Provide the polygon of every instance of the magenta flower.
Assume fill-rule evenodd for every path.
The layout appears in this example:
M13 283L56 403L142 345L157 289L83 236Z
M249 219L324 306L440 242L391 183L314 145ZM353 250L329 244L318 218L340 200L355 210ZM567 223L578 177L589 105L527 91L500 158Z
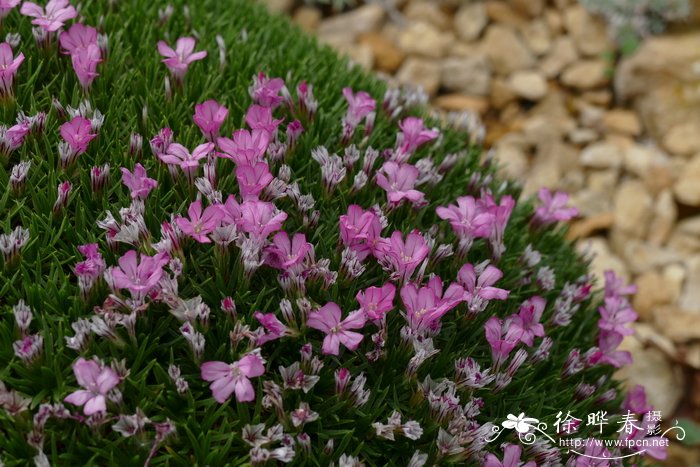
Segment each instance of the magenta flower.
M397 160L402 161L412 154L422 145L432 140L436 139L439 135L439 131L435 130L429 130L424 127L424 123L422 119L417 117L408 117L399 123L399 127L403 131L398 135L399 145L397 156Z
M542 316L546 304L546 300L539 296L533 296L521 304L518 314L511 317L511 322L510 326L515 330L519 330L522 332L521 341L527 345L532 346L534 342L534 337L543 337L545 333L543 325L539 322Z
M106 412L106 395L115 387L119 384L120 379L116 372L108 366L102 366L94 360L86 360L81 357L73 365L73 369L77 382L84 389L76 391L65 398L64 401L78 406L83 406L83 411L86 416Z
M553 194L546 188L544 187L539 190L538 197L543 204L536 209L533 221L536 225L544 226L555 223L559 221L567 221L578 215L578 209L574 208L567 208L566 205L570 196L566 193L558 191Z
M397 288L392 283L387 283L380 287L370 287L357 293L356 298L361 307L361 309L370 320L381 320L387 313L393 309L393 302Z
M258 337L255 344L261 346L268 342L279 339L288 333L289 331L288 327L281 322L275 315L274 313L270 313L264 314L259 311L256 311L253 316L263 327L265 329L265 333Z
M618 368L632 363L633 360L630 352L617 350L624 337L622 334L614 331L601 330L598 337L598 345L599 353L597 361L604 364L608 364Z
M509 291L492 286L503 277L503 272L494 266L489 265L477 276L476 270L472 264L468 263L462 267L458 273L458 282L464 286L465 292L464 300L468 302L470 312L474 314L484 310L489 301L494 300L504 300L509 296Z
M0 45L0 95L5 96L12 95L14 78L20 65L24 62L24 53L20 53L15 57L11 47L8 43L2 42Z
M220 137L216 140L218 145L224 153L220 156L231 159L238 165L254 165L262 160L270 142L270 133L265 130L255 129L251 131L245 130L238 130L233 133L233 139Z
M493 221L491 224L491 231L489 236L493 257L497 261L505 251L505 246L503 243L503 235L515 205L515 201L509 194L503 197L500 204L496 204L491 195L486 194L480 202L483 208L493 215Z
M521 339L522 333L522 329L511 326L509 320L502 320L494 316L489 319L485 324L485 332L486 338L491 347L492 359L495 367L499 368L502 363L507 359L510 353L515 347Z
M62 124L60 128L60 134L69 146L72 152L76 155L83 154L87 149L90 142L97 137L97 133L92 133L92 129L91 122L85 118L80 116L77 116L69 121Z
M339 216L339 223L340 233L343 244L356 252L360 261L363 261L371 252L373 255L379 242L382 228L380 220L375 212L371 211L365 211L359 206L354 204L349 206L347 214Z
M84 261L77 263L74 270L76 275L80 277L86 277L94 281L102 275L106 267L105 261L99 251L98 244L93 243L79 246L78 247L79 252L86 258Z
M140 263L138 260L138 253L134 250L130 250L123 255L118 261L119 267L111 267L109 270L111 274L111 278L116 289L128 289L134 295L140 297L144 296L157 286L161 279L163 274L163 268L169 261L168 253L162 252L152 256L141 254Z
M208 100L195 106L195 112L193 119L204 135L209 141L215 141L219 134L220 128L228 114L228 109L214 100Z
M605 290L605 297L622 297L635 294L637 291L637 286L633 284L629 285L624 285L624 279L616 275L616 273L612 270L607 270L604 272Z
M220 403L224 403L235 391L236 398L238 402L249 402L255 400L255 391L249 378L258 377L265 373L265 361L260 354L260 350L256 349L235 362L230 364L218 361L212 361L203 363L200 368L202 380L213 382L210 386L215 400Z
M88 89L95 78L100 75L96 71L97 66L102 60L100 49L97 44L91 44L86 48L80 48L75 50L71 55L71 59L73 68L83 89Z
M130 189L131 198L145 200L151 191L153 189L159 185L157 181L148 177L146 169L139 163L135 164L133 173L126 168L121 168L122 176L122 181L125 186Z
M182 232L191 237L199 243L211 243L211 239L207 235L213 232L220 224L223 217L223 214L219 205L208 206L203 212L201 200L196 200L190 204L188 211L189 219L179 216L175 218L175 222Z
M441 219L449 221L453 230L460 240L460 245L462 248L462 253L466 253L471 246L473 239L488 237L490 233L493 220L493 214L480 206L472 196L465 196L457 198L457 205L452 204L445 207L440 207L436 208L436 213Z
M598 311L602 315L598 323L598 328L602 330L615 332L624 336L634 334L634 330L625 325L633 322L638 318L638 314L631 308L627 300L619 297L612 296L604 298L604 306L599 307Z
M59 43L65 53L72 55L79 49L86 49L91 45L97 45L97 31L95 28L79 23L74 23L68 30L61 33L59 37Z
M503 449L504 453L503 461L501 462L494 454L488 453L484 460L483 467L536 467L536 464L533 460L523 464L520 459L521 459L522 450L521 446L513 444L506 444Z
M182 37L176 40L176 45L174 50L164 41L157 42L157 49L160 55L166 58L162 60L178 83L182 82L190 64L196 61L204 59L207 55L206 51L193 52L197 41L191 37Z
M262 72L255 76L253 85L250 87L249 92L254 102L262 106L267 107L275 108L281 104L284 100L284 97L280 96L279 93L286 90L284 81L280 78L269 78Z
M261 192L271 183L274 178L269 169L268 164L262 162L257 162L253 166L245 164L237 166L235 171L241 196L243 200L250 199L258 199Z
M287 218L287 213L280 211L272 203L256 200L249 200L240 205L240 217L237 223L238 227L244 232L249 233L254 237L259 238L267 238L270 234L279 230L282 228L282 224Z
M341 321L342 312L338 305L333 302L329 302L318 310L309 314L307 322L308 327L319 330L326 333L322 347L322 352L327 355L339 355L340 344L342 343L345 347L352 351L356 350L364 337L362 334L355 332L349 330L354 329L360 329L364 326L366 321L364 312L360 309L349 314L345 320Z
M167 153L159 155L160 160L167 164L179 166L186 176L189 182L193 182L199 167L200 160L206 158L214 149L214 143L207 143L197 146L191 154L183 145L176 143L172 143L167 148Z
M7 16L11 11L13 9L19 4L21 0L0 0L0 19L1 19Z
M367 133L371 132L371 126L373 122L373 115L376 105L376 101L367 93L361 90L354 95L351 88L347 87L342 90L344 96L348 103L348 109L346 114L343 119L343 141L347 143L353 135L357 126L361 123L363 119L367 119L368 123Z
M648 402L645 389L642 385L637 385L631 389L626 396L621 406L622 409L633 413L640 414L653 410L653 407Z
M49 0L45 10L35 3L26 1L21 5L20 12L23 15L33 17L32 24L40 27L47 32L53 32L63 27L66 21L77 17L77 12L74 7L70 4L69 0Z
M406 312L406 318L411 329L420 333L427 330L438 330L441 317L457 306L463 299L464 292L461 286L457 284L451 284L443 295L443 286L442 281L438 276L434 276L429 281L427 285L420 288L413 283L409 283L402 287L400 293Z
M278 269L287 270L301 263L312 249L312 245L306 241L306 236L302 233L296 233L290 240L289 233L282 231L276 234L273 238L272 245L266 249L266 262L273 267Z
M393 205L398 205L404 199L410 202L415 206L419 206L426 203L423 192L414 189L420 171L414 166L406 163L400 164L392 161L388 161L383 164L380 172L376 175L376 183L387 192L388 201Z
M284 120L280 119L274 119L272 113L272 108L258 105L251 105L246 112L245 120L249 127L254 130L266 130L270 135L274 135L279 125Z
M428 256L430 249L422 235L415 231L408 234L405 241L400 231L395 231L389 239L381 239L378 245L376 254L378 258L383 265L392 271L392 277L397 280L406 281L409 279L420 263Z

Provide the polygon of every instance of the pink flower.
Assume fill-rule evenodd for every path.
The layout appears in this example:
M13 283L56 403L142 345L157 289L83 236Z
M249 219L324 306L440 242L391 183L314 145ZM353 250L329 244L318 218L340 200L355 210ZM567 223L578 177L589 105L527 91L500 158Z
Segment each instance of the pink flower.
M177 143L172 143L167 148L167 153L159 155L160 160L170 165L176 165L180 167L187 177L189 182L193 182L199 167L199 161L207 157L214 149L214 143L207 143L197 146L191 154L187 148Z
M633 413L640 414L653 410L653 407L648 403L645 389L642 385L637 385L631 389L626 396L621 406L622 409Z
M236 398L238 402L249 402L255 400L255 391L249 378L258 377L265 373L265 361L260 354L260 349L255 349L236 362L229 364L218 361L212 361L203 363L200 368L202 379L212 382L210 388L216 401L223 404L235 391Z
M89 144L97 135L96 133L92 133L92 127L90 121L85 118L80 116L77 116L69 121L62 124L60 128L60 135L68 144L71 150L77 155L83 154L87 149Z
M65 53L72 55L79 49L86 49L91 45L97 45L97 32L95 28L79 23L74 23L68 30L61 33L59 37L59 43Z
M638 318L638 314L631 308L628 301L624 298L612 296L604 298L604 306L598 308L601 317L598 323L598 328L602 330L613 331L624 336L634 334L634 330L625 326L633 322Z
M306 236L302 233L295 233L291 240L287 232L281 231L274 236L272 245L266 249L266 262L273 267L284 270L287 270L296 265L300 264L312 249L311 244L306 241Z
M543 204L536 209L533 219L534 223L542 226L547 225L561 221L567 221L578 215L578 209L565 207L569 198L568 194L558 191L553 194L546 188L544 187L539 190L538 197Z
M33 17L32 24L40 27L48 32L53 32L64 26L65 22L76 17L78 12L71 6L69 0L49 0L45 10L35 3L26 1L21 5L20 12L23 15Z
M221 156L231 159L238 165L254 165L262 160L270 142L270 133L265 130L256 129L251 132L247 130L238 130L233 133L233 139L223 137L217 138L217 144L225 154L221 154Z
M574 467L606 467L610 466L610 462L604 459L611 459L614 455L598 440L592 438L586 441L586 448L583 455L576 456L575 460Z
M145 200L148 196L151 190L158 186L158 181L148 177L146 169L139 163L136 163L133 173L126 168L121 168L123 184L130 189L132 199L138 199Z
M346 114L343 119L343 141L348 142L354 134L357 126L361 123L363 119L367 119L367 133L371 132L374 119L374 112L376 105L376 101L367 93L363 91L354 94L351 88L347 87L343 89L343 94L348 103L348 109Z
M78 406L84 406L83 411L86 416L106 412L106 400L105 396L115 387L119 384L120 379L116 372L108 366L102 366L93 360L86 360L81 357L73 365L73 371L79 385L85 389L76 391L65 398L64 401Z
M171 129L166 127L160 130L159 133L150 140L149 144L154 155L160 158L160 156L166 153L173 140L173 133Z
M520 328L510 326L510 320L502 320L497 317L493 316L485 324L485 332L486 338L491 348L492 357L495 367L499 368L502 363L506 360L511 352L521 339L522 331Z
M259 311L256 311L253 316L264 328L266 333L257 338L256 345L263 345L268 342L281 338L289 332L288 327L281 322L275 315L274 313L270 313L264 314Z
M0 95L11 95L13 86L14 78L19 67L23 62L25 57L21 52L15 58L11 46L5 42L1 42L0 45Z
M458 273L458 282L463 285L465 290L465 295L464 299L469 303L469 308L472 313L477 313L484 310L490 300L504 300L509 296L509 291L492 286L503 277L503 272L494 266L489 265L481 272L477 278L476 270L472 264L468 263L462 267Z
M393 301L395 296L396 288L392 283L387 283L381 287L370 287L357 293L356 298L361 307L361 309L369 319L376 320L381 320L387 313L393 309Z
M499 259L505 251L505 246L503 243L503 236L512 212L515 206L515 200L509 195L504 196L501 200L500 204L496 204L491 195L486 194L480 202L482 207L493 215L493 221L491 224L491 231L489 236L489 240L491 244L492 253L495 260Z
M536 467L536 463L532 461L523 464L520 459L521 459L522 448L518 445L512 444L506 444L503 449L504 453L503 461L501 462L494 454L488 453L484 460L483 467Z
M407 117L398 124L402 131L399 136L399 145L397 157L398 160L403 160L416 151L418 147L432 140L436 139L439 135L439 131L425 129L423 119L415 117Z
M179 216L175 220L175 222L182 232L191 237L199 243L211 243L211 239L207 235L213 232L220 224L223 217L223 214L219 205L208 206L202 213L202 204L200 199L191 203L188 209L189 219Z
M412 232L408 234L405 241L400 231L395 231L389 239L380 239L376 254L381 263L392 271L395 279L404 281L408 280L421 262L428 257L430 249L422 235L417 232Z
M267 107L275 108L281 104L285 99L279 95L280 91L286 90L284 81L280 78L269 78L262 72L255 76L253 85L250 87L249 92L254 102L262 106Z
M511 327L515 330L519 330L522 332L521 341L531 347L534 343L534 337L543 337L545 333L543 325L539 322L542 316L546 304L546 300L539 296L534 296L521 304L518 314L511 317Z
M11 11L13 9L19 4L21 0L0 0L0 19L6 17Z
M624 337L622 334L614 331L601 330L598 337L598 348L600 352L598 360L600 363L612 365L617 368L630 364L633 360L630 352L617 350Z
M282 228L282 224L287 218L287 213L278 210L272 203L256 200L249 200L240 205L240 217L237 223L238 227L244 232L249 233L254 237L259 238L267 238L270 234L279 230Z
M438 328L440 320L445 314L457 306L463 299L464 292L461 286L457 284L451 284L443 295L443 285L441 280L437 275L429 280L427 285L420 288L412 283L406 284L400 291L402 301L406 310L406 318L412 330L420 332L430 329L434 330Z
M237 180L239 185L240 194L243 199L258 199L260 194L272 181L274 177L269 170L268 164L262 162L258 162L251 166L246 164L237 166L235 171Z
M142 254L140 262L138 260L138 253L134 250L130 250L121 257L118 261L119 267L114 267L110 268L111 275L113 283L116 289L128 289L132 294L140 297L144 296L157 286L161 279L163 274L163 268L169 261L168 253L162 252L153 256L149 256Z
M281 119L274 119L272 113L272 108L258 105L251 105L246 112L245 120L251 129L256 130L266 130L270 135L274 135L279 125L283 120Z
M163 41L157 42L157 49L160 55L166 58L162 60L178 83L182 82L189 66L192 62L204 59L207 55L206 51L193 52L197 41L191 37L182 37L176 40L175 51Z
M410 202L414 205L420 205L425 204L424 193L414 189L416 181L419 175L419 171L415 166L408 164L400 164L392 161L388 161L383 164L380 172L376 175L376 183L387 192L387 196L390 203L397 206L404 199Z
M491 229L491 224L493 221L493 214L488 211L483 210L473 197L469 196L465 196L457 198L457 205L452 204L445 207L440 207L436 208L436 212L439 217L444 220L448 220L454 232L460 239L470 244L473 239L488 237Z
M605 288L605 297L622 297L635 294L637 291L637 286L633 284L629 285L624 285L624 279L616 275L616 273L612 270L607 270L604 272Z
M634 422L630 428L632 432L628 433L623 429L619 437L629 443L644 440L645 448L639 454L643 456L648 456L657 460L664 460L668 457L667 446L668 440L661 436L648 436L653 433L655 428L658 428L659 423L652 418L652 413L646 412L637 426Z
M364 210L359 206L354 204L349 206L347 214L339 216L339 225L341 238L344 245L349 247L356 252L360 261L363 261L369 254L374 252L379 241L382 228L380 221L376 213Z
M195 106L195 112L193 119L204 135L209 141L215 141L219 134L220 128L228 114L228 109L214 100L208 100Z
M96 44L92 44L85 48L80 48L75 50L71 57L72 65L80 83L82 88L87 89L99 74L96 71L97 65L102 61L100 48Z
M358 310L351 313L345 320L341 321L342 312L338 305L332 302L329 302L318 310L309 314L307 322L308 327L319 330L326 333L322 347L322 352L327 355L339 355L339 349L341 343L350 350L353 351L357 349L364 336L358 332L349 331L352 329L361 329L365 324L365 315L362 310Z
M86 258L85 260L76 264L75 269L75 274L80 277L85 277L94 280L100 277L103 273L106 267L105 262L100 252L96 243L80 245L78 248L79 252Z

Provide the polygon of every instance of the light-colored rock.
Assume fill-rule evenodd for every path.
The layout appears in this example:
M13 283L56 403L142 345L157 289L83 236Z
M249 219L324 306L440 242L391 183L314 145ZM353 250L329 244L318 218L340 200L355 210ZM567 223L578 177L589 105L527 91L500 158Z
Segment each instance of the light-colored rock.
M497 109L502 109L507 105L517 98L517 97L504 78L496 76L492 80L490 98L491 104Z
M487 99L483 97L460 94L446 94L437 97L433 100L433 104L439 108L448 111L470 111L479 114L485 113L489 107L489 103Z
M471 57L457 58L447 58L441 62L441 82L443 87L448 90L473 95L485 96L489 94L491 81L491 73L488 61L484 56L476 55Z
M595 237L586 239L577 243L576 247L579 252L585 254L593 255L593 259L591 265L591 273L600 280L603 281L605 270L612 270L625 281L629 281L629 273L624 262L610 251L607 241L601 237Z
M567 232L567 238L571 240L588 237L601 230L607 230L613 225L614 219L614 214L611 212L607 212L573 222Z
M566 67L575 62L578 58L578 54L573 41L569 36L559 36L553 42L549 51L539 65L541 71L549 78L557 77Z
M419 21L411 23L400 31L398 39L398 46L407 54L413 54L431 58L440 58L444 56L448 46L453 40L451 34L445 33L441 31L434 26L424 21Z
M488 0L485 2L487 15L493 23L497 23L514 29L522 26L527 23L528 18L515 9L507 2L500 0Z
M654 205L653 212L653 217L649 225L648 240L652 245L659 246L664 245L670 236L677 219L678 214L678 210L671 191L667 189L659 194Z
M591 217L609 212L613 210L612 202L608 194L592 190L593 189L585 188L583 190L573 193L571 197L571 205L577 208L583 217Z
M383 34L374 32L370 32L362 35L358 42L367 46L372 50L374 56L376 69L391 73L396 71L400 66L404 59L404 54L396 45Z
M632 111L620 109L614 109L605 113L603 117L602 122L604 129L608 131L634 136L639 136L642 131L641 123L638 116Z
M581 152L580 161L583 166L593 168L599 169L616 168L621 166L624 156L622 151L614 144L603 142L598 142L588 146Z
M372 49L368 46L364 44L358 44L352 45L352 44L345 47L335 47L339 52L348 56L351 60L353 62L368 71L372 71L374 64L374 57Z
M670 290L666 287L665 279L662 274L655 270L651 270L644 273L638 277L635 281L638 290L633 299L633 304L634 310L638 312L642 321L650 321L653 317L653 310L658 306L670 304L673 298Z
M467 3L460 6L454 17L454 28L457 35L460 39L467 41L473 41L479 38L488 21L485 4L481 2Z
M598 132L594 129L590 128L576 128L569 132L567 136L570 141L575 144L586 144L591 143L598 140L599 136Z
M293 17L293 21L301 27L304 31L311 33L316 31L321 21L322 17L321 11L317 8L309 6L302 6L295 11Z
M684 288L678 303L680 308L686 311L696 313L700 313L700 256L693 256L687 260L687 276ZM700 315L697 316L698 329L700 329Z
M398 81L405 84L420 85L429 96L435 95L440 85L440 66L439 62L435 60L415 57L410 57L405 60L397 73L396 77Z
M606 170L602 171L591 171L588 176L588 182L587 186L591 189L600 192L605 193L612 197L614 193L615 189L618 184L619 172L618 170Z
M614 229L631 237L640 238L645 237L648 224L652 212L653 200L643 183L637 180L626 180L621 184L614 197L615 215Z
M611 104L613 97L612 92L606 88L601 89L597 89L583 92L580 97L587 102L598 106L607 107Z
M607 50L612 49L612 45L604 22L588 13L581 5L577 4L566 9L564 13L564 22L569 35L573 38L580 53L585 56L593 57L598 56Z
M345 13L330 18L322 21L318 29L318 34L322 39L334 36L348 37L352 42L361 34L373 31L378 31L384 21L386 13L384 8L378 4L370 3Z
M511 0L511 4L513 5L514 9L523 14L528 16L532 18L536 18L540 16L544 9L545 4L545 0Z
M561 76L561 81L567 86L582 90L590 89L604 85L610 80L607 75L609 66L606 61L599 59L590 59L575 62L566 68Z
M616 374L618 379L624 382L625 386L630 389L636 385L641 385L645 387L649 403L663 413L673 413L681 399L684 391L684 381L682 371L671 363L662 351L655 348L647 348L634 336L628 336L618 349L632 353L633 363L620 369Z
M683 171L673 187L673 190L677 200L682 203L693 206L700 206L700 154L696 156L685 166Z
M511 144L499 144L495 149L495 158L499 165L499 173L505 177L516 180L523 180L528 168L528 161L525 152L518 146Z
M679 343L689 342L700 339L700 321L698 313L688 312L672 306L655 308L654 313L654 324L662 333L674 342Z
M653 148L640 145L635 145L624 151L624 169L639 177L643 177L655 161L661 157L657 151Z
M521 33L525 40L530 50L537 56L542 56L548 52L552 45L552 40L550 32L546 22L541 19L531 21L521 28Z
M440 7L439 3L428 0L410 1L403 11L404 16L411 21L424 21L429 23L440 30L446 30L450 28L451 22L449 17Z
M521 70L514 73L509 77L508 82L511 88L515 94L523 98L533 101L539 100L545 96L547 92L547 82L543 75L536 71L526 70Z
M685 266L681 264L670 264L663 268L662 274L664 279L665 286L670 298L670 303L676 303L681 295L682 289L687 277L687 271Z
M547 23L549 28L553 35L558 35L562 33L563 29L563 19L561 14L556 9L550 8L545 9L545 19Z
M500 74L507 75L515 71L534 67L535 61L533 54L524 44L522 37L511 29L500 24L493 24L487 28L485 35L481 43L481 49L489 59L492 65L493 70Z
M694 154L700 152L700 122L694 121L689 121L675 126L670 129L663 139L663 147L671 153L682 156L689 156Z
M625 260L630 271L635 274L641 274L649 270L664 267L671 264L677 263L683 260L683 256L676 251L663 247L658 247L646 242L631 237L625 234L621 234L617 231L613 230L611 237L611 242L615 251L620 253L621 257Z

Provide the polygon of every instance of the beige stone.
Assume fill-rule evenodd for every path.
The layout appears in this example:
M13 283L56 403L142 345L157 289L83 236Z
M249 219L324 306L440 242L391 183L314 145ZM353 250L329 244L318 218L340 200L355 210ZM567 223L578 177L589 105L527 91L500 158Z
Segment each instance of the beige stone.
M615 251L620 252L621 256L625 261L630 271L635 274L640 274L652 269L664 267L682 261L683 256L677 252L668 248L655 246L649 243L629 236L618 231L613 230L611 238Z
M440 30L446 30L450 28L451 24L450 18L440 7L439 2L435 2L428 0L410 1L403 11L404 16L411 21L424 21L429 23Z
M609 69L609 65L606 61L599 59L579 60L565 69L561 77L561 82L567 86L582 90L590 89L604 85L609 81L608 73Z
M400 31L398 39L398 46L407 54L412 54L432 58L440 58L444 56L449 45L453 40L450 34L441 31L431 24L424 21L417 21L411 23Z
M402 83L421 86L429 96L435 95L440 85L440 65L438 61L430 59L414 57L410 57L405 60L397 73L396 78Z
M492 22L504 25L513 28L517 28L525 24L529 19L515 9L507 2L499 0L488 0L485 2L487 15L491 20Z
M633 299L633 308L639 313L640 317L643 321L650 321L653 317L652 311L658 306L670 304L673 297L667 288L662 274L655 270L649 270L638 277L635 281L638 290Z
M528 165L527 156L521 148L512 144L499 144L495 149L494 156L499 165L499 173L505 177L516 180L522 180L527 173L528 169Z
M593 259L591 263L591 273L601 281L604 280L604 272L607 270L612 270L625 281L629 282L629 273L624 263L621 259L611 252L607 242L603 237L593 237L578 242L576 246L577 250L581 253L593 255Z
M649 226L648 240L652 245L659 246L664 245L670 236L677 219L678 214L678 210L671 191L667 189L661 192L658 196L654 205L653 213L653 217Z
M441 83L444 88L450 91L456 91L466 94L484 96L489 94L491 82L491 72L488 60L479 54L471 57L457 58L447 58L441 62Z
M567 238L572 240L580 238L586 238L597 232L608 229L613 225L614 219L614 215L611 211L605 213L601 213L572 223L567 233Z
M626 180L621 184L616 193L614 198L615 212L615 219L614 228L632 237L641 238L645 237L648 223L651 216L653 201L652 197L648 194L647 189L641 181L633 180Z
M521 33L527 44L529 49L537 56L542 56L548 52L552 45L552 37L549 28L544 20L540 19L538 20L534 20L528 23L520 29Z
M604 22L588 13L581 5L577 4L566 9L564 13L564 22L569 34L573 38L580 53L585 56L594 57L600 56L604 51L612 49L612 44L610 40L606 26Z
M539 100L545 96L547 92L547 82L543 75L537 71L527 70L520 70L522 71L517 71L510 75L508 82L514 93L520 97L533 101Z
M685 167L679 178L673 187L673 190L677 200L682 203L693 206L700 206L700 154L692 159Z
M700 339L700 321L698 313L687 312L672 306L657 307L653 313L655 326L666 336L676 343L683 343L695 340Z
M346 13L334 16L321 22L318 29L318 33L321 38L335 36L348 37L352 42L361 34L373 31L378 31L384 21L386 13L384 8L377 4L372 3L357 8Z
M586 144L594 142L598 140L600 136L598 132L594 129L590 128L582 128L578 127L569 132L567 136L570 141L575 144Z
M506 75L518 70L527 69L533 67L535 63L535 59L531 51L525 46L524 41L518 33L511 29L500 24L493 24L487 28L485 35L481 43L481 49L489 59L494 70L498 73Z
M311 33L316 31L321 21L322 15L321 11L317 8L309 6L302 6L295 11L293 17L293 21L301 27L304 31Z
M545 4L545 0L511 0L511 5L519 12L532 18L536 18L540 16L544 10Z
M591 217L609 212L613 210L613 208L610 196L606 193L593 190L589 188L585 188L577 192L572 193L571 204L578 209L581 215L585 217Z
M382 71L393 73L400 67L404 59L404 54L396 45L383 34L374 32L370 32L362 35L359 40L361 44L367 45L372 51L374 56L376 68Z
M488 21L485 4L481 2L467 3L460 6L454 17L454 30L459 38L466 41L473 41L479 38Z
M505 79L497 76L492 79L490 98L490 100L493 106L497 109L503 109L508 104L517 98L516 94L512 90Z
M620 109L614 109L605 113L602 120L602 123L605 130L632 136L639 136L642 131L641 123L638 116L632 111Z
M689 156L694 154L700 152L700 122L690 121L675 126L670 129L663 139L663 147L671 153L682 156Z
M539 65L541 71L549 78L557 77L566 67L575 62L578 58L578 54L573 41L569 36L558 36L553 42L549 51Z
M434 106L447 111L469 111L481 114L485 113L489 107L489 103L486 98L479 96L474 96L455 93L453 94L447 94L436 97L433 101Z
M683 290L678 304L681 309L698 314L698 329L700 333L700 256L693 256L687 260L687 276Z
M616 168L621 166L624 158L623 152L614 144L603 142L597 142L588 146L581 152L580 161L583 166L597 169Z

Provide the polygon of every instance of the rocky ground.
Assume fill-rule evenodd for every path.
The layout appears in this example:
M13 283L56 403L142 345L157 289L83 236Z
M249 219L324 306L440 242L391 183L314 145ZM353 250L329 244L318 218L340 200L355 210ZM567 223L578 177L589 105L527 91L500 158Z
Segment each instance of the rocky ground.
M541 186L566 190L582 214L569 229L582 251L595 252L594 269L599 274L610 267L640 288L633 304L641 317L636 334L623 343L635 356L635 363L623 376L647 387L653 404L669 418L671 414L700 419L700 29L692 18L687 24L673 26L667 35L646 39L634 55L620 58L603 22L586 12L575 0L446 1L428 0L370 2L342 14L331 15L315 7L299 5L290 0L266 0L271 7L289 13L299 25L364 66L400 82L422 85L435 108L447 112L467 112L478 115L485 125L485 144L502 164L504 175L521 180L526 193L532 194ZM673 451L669 466L700 463L700 454Z

